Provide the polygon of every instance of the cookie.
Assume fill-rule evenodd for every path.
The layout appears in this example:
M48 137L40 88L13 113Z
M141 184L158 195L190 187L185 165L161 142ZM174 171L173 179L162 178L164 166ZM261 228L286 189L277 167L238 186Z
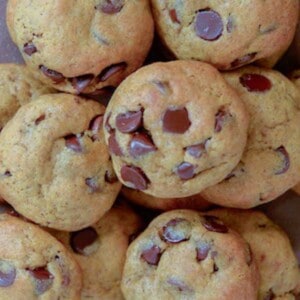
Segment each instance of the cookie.
M174 0L151 0L156 27L161 38L168 48L180 59L191 59L205 61L220 69L233 69L258 60L273 57L272 61L274 65L274 56L278 59L291 43L295 32L299 10L299 0L249 1L244 1L240 3L221 1L200 1L192 0L188 1Z
M295 300L294 296L300 292L300 272L297 260L288 237L282 229L271 221L264 213L257 211L252 211L228 209L217 209L209 212L209 214L220 218L226 225L235 230L249 243L254 258L257 264L260 275L259 300L272 299L279 297L290 297Z
M44 299L79 300L82 284L82 274L80 268L71 254L67 251L63 245L48 233L44 231L37 226L23 221L5 214L0 214L0 296L1 300L22 299L28 299L33 300Z
M297 185L293 187L293 191L300 195L300 183L297 184Z
M78 94L83 93L101 93L101 89L111 86L116 86L128 75L141 66L152 43L154 27L148 0L108 0L86 1L66 0L44 1L42 6L39 0L9 0L7 8L7 23L12 39L17 45L28 67L38 76L40 80L60 90Z
M250 122L247 145L240 162L234 170L222 182L203 191L201 195L209 201L220 205L238 208L251 208L275 199L300 181L300 158L299 154L300 144L300 132L299 128L300 110L300 94L294 84L277 71L253 67L246 67L236 71L224 73L224 77L230 85L236 89L243 100L250 114Z
M300 69L299 70L295 70L294 73L293 71L290 77L293 83L300 89Z
M176 209L182 209L187 208L185 209L206 210L212 205L208 202L199 194L194 195L189 197L181 198L159 198L151 196L140 191L123 186L121 192L125 198L133 203L150 209L157 210L161 210L166 211Z
M82 229L99 220L112 205L120 189L120 184L114 174L107 148L104 142L102 123L105 108L96 102L83 99L77 96L65 94L53 94L42 96L30 103L22 106L1 132L0 139L0 195L22 215L38 224L56 229L69 231Z
M190 210L176 210L159 215L148 227L129 247L122 280L122 290L126 299L195 299L199 300L240 299L257 299L257 294L259 279L255 262L252 259L250 249L246 242L234 231L225 226L218 218L203 214Z
M105 137L111 153L114 167L117 175L124 185L144 192L150 195L161 198L187 197L198 193L205 188L218 182L226 177L239 161L245 146L248 126L248 115L243 103L237 94L225 81L217 70L208 64L192 61L175 61L164 63L156 63L142 68L124 80L113 95L105 113L104 124Z
M0 93L1 97L0 108L0 128L2 129L6 123L10 120L19 108L23 105L30 102L41 95L45 94L54 93L54 89L48 87L43 84L34 78L28 70L24 65L10 64L0 64Z

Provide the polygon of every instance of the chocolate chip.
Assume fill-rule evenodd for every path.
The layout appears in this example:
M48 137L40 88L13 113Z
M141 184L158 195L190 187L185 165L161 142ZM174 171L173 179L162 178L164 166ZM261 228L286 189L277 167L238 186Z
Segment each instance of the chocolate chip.
M278 175L283 174L288 171L288 170L290 166L290 162L289 155L284 146L279 146L275 151L282 156L283 160L283 163L282 168L275 172L275 175Z
M116 135L114 130L110 135L108 141L108 145L110 153L113 154L117 156L122 156L123 154L123 152L116 138Z
M100 190L100 188L96 178L86 178L85 180L85 184L89 187L91 192L93 193L101 191Z
M96 115L91 121L89 125L89 129L92 133L91 139L94 141L98 141L100 140L99 135L99 131L103 130L102 129L103 121L103 115Z
M218 133L223 129L223 126L226 120L229 115L225 110L221 108L216 114L215 117L215 126L214 130L217 134Z
M35 120L35 125L39 125L41 122L45 120L45 114L42 115Z
M187 162L183 162L176 168L175 173L183 180L187 180L192 179L195 175L195 167L194 165Z
M185 150L188 154L196 158L200 158L202 155L202 154L206 152L206 146L210 138L208 140L207 138L204 142L197 144L186 147Z
M169 15L173 23L181 24L179 23L181 23L179 19L178 18L177 14L176 9L170 9L169 11Z
M122 71L126 69L127 65L128 64L124 62L120 62L122 63L113 64L105 68L97 77L97 81L99 82L103 82L109 79L109 78L117 73Z
M246 54L246 55L235 60L231 63L231 67L233 68L237 68L246 64L251 63L249 62L253 61L257 54L257 52L252 52L254 53Z
M46 292L52 285L54 280L54 276L45 268L47 267L40 267L32 270L28 270L31 275L34 279L35 289L36 294L39 295L40 295Z
M108 183L112 184L118 182L118 179L114 171L112 170L107 170L105 173L105 181Z
M86 228L76 232L71 233L70 238L70 244L74 252L84 255L85 253L85 248L92 245L98 238L98 235L96 231L93 227L88 227Z
M206 243L201 243L197 246L196 251L196 258L198 262L200 262L206 259L211 248L210 244Z
M132 157L136 158L136 157L144 155L150 152L156 151L157 149L149 135L143 132L139 133L135 133L132 138L129 145L129 152Z
M115 91L115 87L111 86L108 86L101 88L94 91L90 93L80 94L84 97L90 99L92 99L99 102L105 106L107 106L112 96L114 91Z
M108 133L112 133L114 131L109 122L110 121L111 113L110 111L106 118L105 124L104 126Z
M142 108L141 110L135 111L129 111L125 113L119 114L118 114L116 118L116 127L120 132L125 133L131 133L135 131L140 127L142 126L143 112Z
M139 168L138 167L125 165L121 169L121 176L122 180L128 184L130 184L130 188L131 187L138 190L146 190L148 186L149 180L143 171Z
M149 265L153 265L157 266L159 262L160 258L162 254L161 250L159 246L153 245L152 247L143 251L141 255L141 258L146 261Z
M217 266L215 262L214 261L213 268L213 272L215 272L219 271L219 267Z
M234 19L230 14L227 20L227 23L226 28L228 33L231 33L233 31L234 27Z
M195 29L197 36L207 41L213 41L218 39L222 35L223 29L223 22L221 17L216 11L209 9L205 9L207 10L201 10L197 13L195 21Z
M23 47L23 51L29 56L30 56L35 53L37 52L37 48L36 47L32 42L27 42L29 43L25 43Z
M74 151L75 152L82 152L82 146L81 146L79 138L75 135L72 134L65 137L65 141L66 147Z
M6 177L11 177L12 175L10 171L8 170L7 169L3 175Z
M60 73L56 71L52 70L48 68L43 65L40 65L39 68L45 76L49 77L52 81L56 84L62 83L65 79L65 78L62 73Z
M167 281L168 284L172 285L172 286L177 288L179 292L193 292L192 288L191 288L186 284L182 281L176 278L172 277L173 278L169 278Z
M182 218L176 218L171 220L163 227L161 235L161 239L167 242L172 243L179 243L187 240L190 238L191 224L186 220Z
M7 287L11 286L14 282L16 277L16 269L11 265L5 262L3 264L5 268L1 268L0 271L0 287Z
M221 233L227 233L228 231L228 229L222 221L218 218L214 216L211 216L207 215L203 217L204 219L203 226L209 231Z
M79 94L84 91L84 89L88 87L91 82L93 81L94 77L94 75L92 74L86 74L81 76L75 77L71 79L71 83L73 87L77 92Z
M191 124L188 113L187 109L185 107L183 108L168 108L164 114L162 121L163 123L163 131L165 132L178 134L182 134L186 132L189 128Z
M258 74L245 74L241 76L239 80L242 85L243 86L250 92L263 92L267 91L271 89L272 85L271 81L266 77L262 75Z
M120 12L124 5L124 0L103 0L102 3L98 4L95 8L95 9L100 10L104 13L109 14L115 14L119 12Z

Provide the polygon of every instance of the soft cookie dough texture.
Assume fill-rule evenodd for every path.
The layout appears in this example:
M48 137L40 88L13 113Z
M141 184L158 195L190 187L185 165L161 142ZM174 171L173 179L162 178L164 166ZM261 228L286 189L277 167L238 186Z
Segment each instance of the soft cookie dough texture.
M67 231L78 230L96 222L110 209L120 189L120 185L115 177L103 136L102 123L105 108L97 102L85 100L77 96L65 94L52 94L42 96L33 102L22 106L2 131L0 137L0 195L20 213L27 218L41 225Z
M297 23L299 10L299 0L266 0L238 1L206 0L202 1L194 0L151 0L156 27L162 40L178 59L191 59L205 61L215 66L219 69L233 69L257 60L266 59L267 65L274 64L285 51L292 41Z
M7 23L12 39L17 45L28 67L39 76L40 80L55 87L56 89L73 93L92 93L107 86L116 86L128 75L141 66L151 46L154 28L153 21L148 0L46 0L42 2L38 0L9 0L7 8Z
M217 70L208 64L192 61L175 61L166 63L156 63L142 68L127 78L119 87L114 94L106 110L104 123L105 137L112 157L114 168L119 179L127 186L159 198L187 197L198 193L205 188L223 180L237 164L240 159L246 143L248 124L248 115L242 101L234 90L225 81Z

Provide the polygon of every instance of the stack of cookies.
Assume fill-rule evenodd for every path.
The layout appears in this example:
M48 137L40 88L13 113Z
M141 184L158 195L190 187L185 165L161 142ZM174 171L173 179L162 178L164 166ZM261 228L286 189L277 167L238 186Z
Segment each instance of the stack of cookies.
M291 188L300 193L300 112L299 35L297 31L300 5L298 0L246 1L239 3L225 1L129 0L66 1L8 0L6 11L7 28L26 65L0 64L0 299L6 300L147 299L242 300L295 299L300 293L300 268L287 234L261 211L250 209L274 200ZM294 73L282 74L277 65L294 65ZM281 59L292 43L289 52L297 54Z

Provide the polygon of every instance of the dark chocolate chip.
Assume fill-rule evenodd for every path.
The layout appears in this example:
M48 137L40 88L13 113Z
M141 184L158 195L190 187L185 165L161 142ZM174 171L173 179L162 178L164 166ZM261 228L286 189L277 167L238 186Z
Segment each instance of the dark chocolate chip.
M120 132L125 133L131 133L135 131L140 127L142 126L143 112L142 108L138 111L129 111L125 113L119 114L117 115L116 120L116 127Z
M52 81L56 84L62 83L65 79L65 78L62 73L60 73L56 71L52 70L48 68L43 65L40 65L39 68L45 76L49 77Z
M32 42L27 42L29 43L25 43L23 47L23 51L29 56L30 56L37 52L37 48L36 47Z
M218 218L214 216L205 215L203 218L204 218L203 226L209 231L221 233L227 233L228 231L228 229L222 221Z
M233 68L237 68L246 64L251 63L249 62L253 61L257 54L257 52L252 52L254 53L246 54L245 56L238 58L231 63L231 67Z
M207 143L210 139L211 138L207 139L204 142L197 144L186 147L185 150L188 154L196 158L200 158L202 155L202 154L206 152L206 147Z
M171 220L163 227L161 235L161 239L167 242L172 243L179 243L187 240L190 238L190 234L191 228L190 222L182 218L176 218Z
M226 28L228 33L231 33L233 31L234 27L234 20L232 16L230 14L227 20L227 23Z
M219 133L223 128L223 126L226 120L229 115L224 109L221 109L216 113L215 118L215 127L214 131L217 133Z
M102 129L103 121L104 116L102 115L96 115L91 121L89 125L89 129L92 133L92 135L91 137L93 141L99 141L99 131L103 130Z
M89 188L92 193L99 192L100 190L99 183L98 185L97 179L92 177L93 178L87 178L85 179L85 183Z
M99 10L106 14L115 14L119 12L120 12L124 5L124 0L103 0L102 2L95 7L95 9Z
M7 287L11 286L14 282L16 277L16 269L11 265L7 263L5 263L5 270L0 270L0 287Z
M107 170L105 173L105 181L108 183L112 184L118 182L118 179L114 171L112 170Z
M70 238L70 244L74 252L84 255L85 253L85 248L92 245L98 238L98 235L96 231L93 227L88 227L86 228L76 232L71 233Z
M116 135L114 130L110 135L108 141L108 145L110 153L113 154L117 156L122 156L123 154L123 152L116 138Z
M131 187L138 190L146 190L148 186L149 180L143 171L139 168L138 167L125 165L121 169L121 177L123 181L131 185L129 186Z
M4 174L5 177L11 177L12 175L10 171L8 170L6 170Z
M223 29L223 22L221 17L216 11L209 9L205 9L207 10L201 10L197 13L195 21L195 31L197 35L198 36L203 39L207 41L214 41L218 39L222 35Z
M35 289L36 294L39 295L40 295L46 292L52 285L54 280L54 276L45 268L47 267L40 267L32 270L28 270L31 275L34 279Z
M75 152L82 152L82 146L81 146L79 138L75 135L72 134L65 137L65 141L66 147L74 151Z
M165 132L178 134L182 134L186 132L189 128L191 124L188 113L187 109L185 107L183 108L168 108L164 114L162 121L163 123L163 131Z
M215 272L219 271L219 267L217 266L215 262L214 261L213 268L213 272Z
M179 292L191 292L193 291L192 288L190 288L187 284L180 280L176 278L172 277L168 279L167 282L169 284L172 286L177 288Z
M262 75L258 74L245 74L241 76L239 80L242 85L243 86L250 92L263 92L267 91L271 89L272 85L271 81L266 77Z
M127 65L128 64L124 62L120 62L122 63L113 64L105 68L97 77L97 81L99 82L103 82L107 80L111 77L117 73L122 71L126 69Z
M178 18L177 14L176 9L170 9L169 11L169 15L173 23L181 24L179 23L181 23L179 19Z
M42 121L44 121L46 117L45 114L42 114L42 115L38 117L35 121L35 125L39 125Z
M183 180L187 180L192 179L195 175L195 167L194 165L187 162L183 162L176 168L175 173Z
M147 249L144 250L141 255L141 258L145 261L150 265L152 265L157 266L159 262L160 258L162 254L161 250L159 246L153 245L151 248Z
M283 174L287 172L290 166L290 160L289 155L284 146L279 146L275 151L282 156L283 160L283 163L282 168L275 172L275 175L278 175Z
M79 94L83 92L85 88L87 88L92 81L93 81L94 77L94 75L92 74L85 74L87 75L78 76L71 79L71 83L73 87L76 91Z
M142 133L135 133L132 138L129 145L129 152L131 156L135 158L149 153L149 152L153 152L157 150L157 149L152 140L150 136L144 132L140 132Z
M198 262L200 262L206 259L211 248L211 245L207 243L201 243L197 246L196 251L196 258Z

